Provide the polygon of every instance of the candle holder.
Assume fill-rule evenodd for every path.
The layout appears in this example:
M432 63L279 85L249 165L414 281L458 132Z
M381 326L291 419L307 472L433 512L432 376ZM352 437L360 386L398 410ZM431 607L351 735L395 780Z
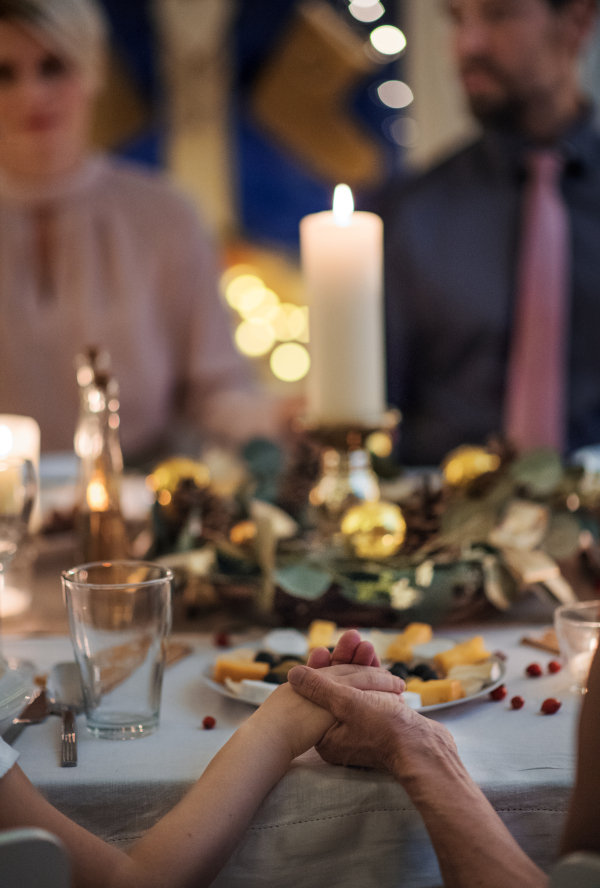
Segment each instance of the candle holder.
M331 539L338 533L341 516L353 504L363 501L377 501L380 496L378 479L371 466L371 456L366 445L369 436L377 432L393 432L397 427L401 418L400 412L392 408L383 414L379 422L370 424L352 423L324 423L308 418L300 422L302 431L321 448L321 474L308 499L315 512L317 527L323 539Z

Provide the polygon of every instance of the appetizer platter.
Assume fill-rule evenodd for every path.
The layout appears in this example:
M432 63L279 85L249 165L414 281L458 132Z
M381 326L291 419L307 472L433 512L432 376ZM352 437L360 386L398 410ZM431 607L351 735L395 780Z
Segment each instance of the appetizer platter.
M407 705L419 712L427 713L484 697L502 684L506 675L505 662L485 649L484 637L477 635L458 643L450 638L434 637L431 626L424 623L411 623L400 633L373 630L360 632L361 636L372 643L383 667L407 682L403 697ZM343 632L333 622L317 620L312 623L306 636L294 630L277 630L268 634L255 645L231 650L216 657L202 675L206 683L223 696L256 706L260 705L277 686L287 681L288 672L296 665L307 662L311 650L322 646L332 649Z

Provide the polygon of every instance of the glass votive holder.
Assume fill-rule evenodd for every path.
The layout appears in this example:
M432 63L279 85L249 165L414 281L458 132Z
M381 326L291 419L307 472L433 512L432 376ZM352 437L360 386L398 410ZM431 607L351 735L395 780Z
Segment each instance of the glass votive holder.
M567 668L573 681L572 690L579 693L585 693L591 662L598 647L600 632L600 601L586 601L560 606L555 610L555 627L561 656L563 663Z

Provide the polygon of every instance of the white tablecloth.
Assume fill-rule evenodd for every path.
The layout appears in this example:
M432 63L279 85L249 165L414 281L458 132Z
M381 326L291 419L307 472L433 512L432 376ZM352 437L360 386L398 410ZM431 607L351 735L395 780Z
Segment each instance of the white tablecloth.
M290 771L261 805L246 836L215 884L219 888L305 888L355 885L364 888L431 888L442 881L425 829L402 789L391 778L373 771L338 768L323 764L313 751L294 763ZM194 636L195 653L165 673L160 729L154 736L129 742L96 740L86 733L84 716L79 719L79 766L70 770L59 768L60 722L56 716L26 730L14 744L21 754L19 763L32 782L62 811L107 841L124 844L133 841L175 804L251 710L248 705L223 698L204 684L200 673L216 652L208 638ZM438 712L436 717L450 728L468 769L527 853L546 869L555 858L573 776L576 718L580 700L568 691L569 681L565 672L535 680L524 677L524 667L533 660L545 665L552 657L517 644L525 629L483 629L489 649L508 652L508 698L503 703L474 702ZM21 640L6 638L3 645L7 655L31 658L43 672L56 661L73 658L68 638ZM561 698L564 705L555 716L539 715L540 702L550 695ZM521 711L510 711L508 700L517 693L527 700ZM205 715L215 716L217 728L204 732L200 726Z

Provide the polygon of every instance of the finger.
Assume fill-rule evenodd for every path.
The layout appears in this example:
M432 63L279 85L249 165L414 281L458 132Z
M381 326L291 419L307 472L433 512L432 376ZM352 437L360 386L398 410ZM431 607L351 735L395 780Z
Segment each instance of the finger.
M307 662L308 666L314 669L324 668L330 666L331 660L331 656L329 650L324 647L320 647L314 649L311 653Z
M355 652L361 643L361 638L358 630L349 630L342 635L334 649L331 659L331 665L337 665L347 663L352 663Z
M361 641L356 648L353 656L352 663L358 665L370 666L373 665L373 659L375 655L373 645L367 641Z
M321 671L304 666L295 666L288 674L288 680L294 690L310 701L330 712L336 719L341 720L353 710L355 705L357 692L354 688L334 682Z
M397 695L403 694L405 687L405 682L387 670L372 668L367 668L338 678L334 683L339 683L363 691L380 691Z

